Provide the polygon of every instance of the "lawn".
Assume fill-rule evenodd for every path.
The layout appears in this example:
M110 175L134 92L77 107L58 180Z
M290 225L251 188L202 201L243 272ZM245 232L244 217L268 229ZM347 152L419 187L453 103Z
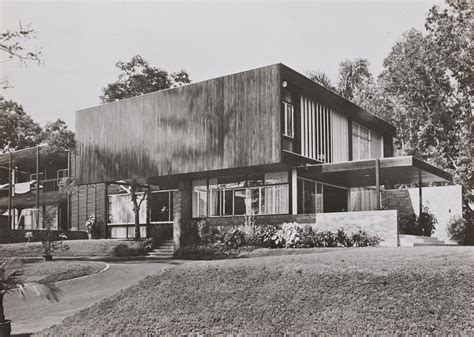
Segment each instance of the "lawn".
M146 255L142 243L133 241L97 239L98 240L71 240L65 241L69 247L69 249L64 251L58 251L52 255L56 256L131 256ZM40 242L28 243L0 244L0 257L39 257L43 255L42 246Z
M38 260L17 259L16 264L26 280L31 280L49 282L51 283L97 273L104 269L107 265L103 262L89 261L72 261L58 260L49 262L45 262Z
M472 309L474 250L469 247L408 247L404 248L349 248L310 250L305 254L272 256L189 263L146 278L138 284L66 319L62 324L43 331L42 335L81 335L194 334L307 334L311 333L320 334L472 334L474 331L470 314Z

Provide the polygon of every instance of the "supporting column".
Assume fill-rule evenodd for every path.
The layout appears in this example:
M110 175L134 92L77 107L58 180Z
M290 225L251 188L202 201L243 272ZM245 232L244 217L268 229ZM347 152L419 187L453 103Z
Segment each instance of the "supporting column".
M9 166L8 170L9 180L9 187L8 191L9 195L8 204L8 225L10 229L13 229L13 225L12 216L11 211L12 213L12 191L13 193L12 184L12 154L10 151L9 156Z
M376 196L377 210L379 210L381 209L380 200L380 161L377 157L377 159L375 159L375 174L376 192Z
M150 185L147 186L146 195L146 238L149 238L150 236L150 219L151 215L150 202Z
M292 214L296 215L298 213L298 209L297 200L298 200L297 195L297 169L293 168L291 172L291 192L290 190L291 196L291 214Z
M421 215L423 210L422 195L422 174L420 169L418 172L419 184L418 182L419 188L419 216Z
M67 210L67 215L66 226L67 230L70 230L71 228L70 218L71 198L70 192L68 190L67 195L67 201L66 199L67 205L66 204ZM68 179L70 179L71 173L70 160L71 162L71 155L70 151L67 152L67 156L68 164L67 162L68 175Z
M36 227L37 229L40 228L39 225L39 217L40 213L39 206L39 191L40 185L39 166L39 155L40 157L39 150L39 146L37 146L36 149L36 181L37 179L36 186L36 206L37 212L36 223Z
M108 183L105 183L104 186L104 190L105 198L104 196L105 204L105 212L104 227L105 225L104 232L104 238L107 239L108 237L108 230L109 216L109 212L108 193Z

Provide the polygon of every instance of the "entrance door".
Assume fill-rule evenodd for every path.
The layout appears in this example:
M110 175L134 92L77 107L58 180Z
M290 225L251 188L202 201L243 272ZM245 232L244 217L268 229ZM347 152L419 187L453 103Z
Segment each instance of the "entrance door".
M346 212L348 203L348 190L327 185L324 185L324 198L323 196L324 211L325 213L336 212Z

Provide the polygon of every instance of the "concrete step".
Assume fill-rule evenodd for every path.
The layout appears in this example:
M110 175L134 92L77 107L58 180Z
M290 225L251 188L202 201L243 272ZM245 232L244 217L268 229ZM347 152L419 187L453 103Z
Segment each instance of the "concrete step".
M402 234L401 236L400 234L400 246L441 246L445 245L445 242L435 237L428 237Z
M439 243L424 243L420 242L420 243L417 242L413 243L413 246L446 246L446 244L442 241Z

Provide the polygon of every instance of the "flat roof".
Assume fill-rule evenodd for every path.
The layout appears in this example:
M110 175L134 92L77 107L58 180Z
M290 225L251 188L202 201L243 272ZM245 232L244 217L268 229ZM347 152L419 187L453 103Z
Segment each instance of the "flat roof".
M370 160L353 161L302 166L298 167L298 175L304 177L328 183L339 186L348 187L375 186L375 171L376 159L368 159ZM412 184L418 183L421 174L422 183L435 182L447 182L452 180L452 176L445 171L437 167L412 156L380 158L380 185L387 185Z

